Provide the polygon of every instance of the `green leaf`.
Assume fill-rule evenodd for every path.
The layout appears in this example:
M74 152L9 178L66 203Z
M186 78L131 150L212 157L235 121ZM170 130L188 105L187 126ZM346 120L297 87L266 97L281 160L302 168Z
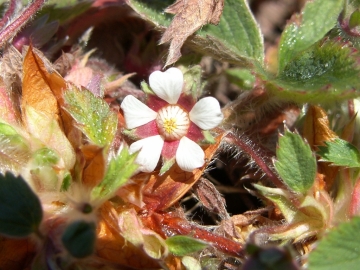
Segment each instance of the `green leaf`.
M300 52L305 50L323 38L327 32L331 30L335 26L338 17L343 8L344 2L343 0L330 0L332 1L314 0L316 1L307 2L301 16L298 17L286 27L281 37L279 47L279 73L283 70L288 62L292 60Z
M230 82L236 85L242 89L244 89L248 90L252 89L255 82L255 77L249 69L239 68L230 68L225 70L228 79Z
M72 182L72 178L70 173L66 173L64 177L63 178L63 179L60 189L61 192L67 191L70 186Z
M186 236L178 235L167 238L165 241L168 247L169 251L175 255L176 256L183 256L199 251L203 249L208 245L206 242Z
M203 54L209 55L221 61L227 61L242 66L251 66L254 62L263 63L264 53L263 39L259 28L249 8L246 0L225 0L224 7L220 22L217 26L213 25L206 25L193 36L189 38L189 44L194 50ZM129 0L130 6L143 17L163 30L171 23L171 15L164 13L164 9L173 3L173 1L153 0L155 1L137 0Z
M327 39L318 43L306 50L302 52L286 64L286 65L276 78L265 78L269 83L268 88L273 94L279 97L296 102L309 102L314 103L336 101L343 100L356 97L360 95L360 81L358 80L360 71L359 63L360 55L347 45L340 42Z
M136 170L139 167L134 162L137 156L137 153L133 154L130 154L127 147L124 147L118 156L117 156L110 161L104 178L92 191L91 196L94 199L99 199L104 200L108 199L123 185L124 185Z
M306 218L304 214L302 212L295 208L295 206L291 203L291 199L289 195L281 189L277 188L273 188L267 187L257 184L253 184L254 187L265 197L277 205L284 217L287 223L292 223L305 220Z
M0 233L13 237L25 237L33 233L38 231L38 228L43 216L41 204L38 198L21 176L16 177L8 172L4 175L0 173Z
M360 167L360 154L358 149L354 146L348 142L337 137L334 141L329 141L325 142L325 146L319 146L319 151L317 152L321 157L323 161L332 162L334 165L347 167L351 168Z
M327 270L350 269L358 269L360 262L360 251L359 247L360 239L360 217L355 217L350 222L341 224L322 239L314 251L310 253L309 260L309 270Z
M349 27L352 28L359 26L360 26L360 10L355 10L351 15L349 21Z
M0 172L4 173L8 170L14 172L19 172L28 162L31 156L31 152L29 144L26 139L21 136L14 128L9 125L4 123L0 123Z
M111 111L107 103L102 99L97 97L88 90L80 90L73 88L65 92L64 97L67 104L65 108L72 116L76 120L78 128L85 134L92 143L102 147L109 147L114 138L117 126L117 117L115 113Z
M86 11L91 7L92 1L82 1L78 2L73 0L65 1L51 0L53 1L48 1L46 5L42 8L38 15L38 16L47 15L49 16L49 21L53 21L58 20L62 25L77 17Z
M96 228L95 224L91 222L87 222L80 220L81 221L76 221L67 226L61 239L64 246L71 255L77 258L82 258L86 257L90 255L94 252L96 239Z
M304 194L312 187L316 174L317 167L316 166L316 160L308 144L304 142L300 135L295 133L292 133L286 130L284 135L279 138L279 144L276 152L277 160L275 163L276 170L285 183L294 191Z
M54 165L59 162L59 158L55 151L51 150L53 149L45 148L41 148L39 149L33 153L33 158L35 165L40 166L49 166Z

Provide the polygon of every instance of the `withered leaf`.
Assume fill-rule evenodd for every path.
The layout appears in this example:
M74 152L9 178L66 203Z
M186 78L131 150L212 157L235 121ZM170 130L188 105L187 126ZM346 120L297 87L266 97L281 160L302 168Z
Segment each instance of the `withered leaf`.
M231 218L230 217L226 210L225 200L221 195L220 193L212 183L208 180L202 177L201 177L197 183L193 186L194 191L198 199L202 204L204 208L210 212L212 212L217 214L223 219Z
M312 105L309 107L305 117L304 128L303 134L306 139L313 150L316 150L318 146L324 145L324 141L331 141L338 137L335 132L331 130L327 114L321 107ZM325 188L329 190L333 184L336 176L339 169L337 166L329 166L329 164L320 162L318 165L318 175L315 180L315 188L321 190Z
M214 24L218 24L221 16L224 4L224 0L178 0L164 11L175 15L170 25L164 33L160 41L160 44L165 43L170 41L170 45L169 52L165 66L175 63L181 56L180 49L188 37L194 33L204 25L209 23Z
M316 146L324 145L324 141L330 141L338 137L335 132L330 129L329 122L326 112L322 108L318 106L311 105L308 109L305 119L304 128L304 136L312 148L312 149L316 149Z
M66 88L66 84L64 80L55 70L51 70L50 63L45 59L40 57L40 55L30 46L24 59L23 68L23 77L22 90L23 92L21 106L23 110L28 106L32 107L36 110L41 112L51 118L55 115L58 119L59 111L58 101L62 98L62 91Z

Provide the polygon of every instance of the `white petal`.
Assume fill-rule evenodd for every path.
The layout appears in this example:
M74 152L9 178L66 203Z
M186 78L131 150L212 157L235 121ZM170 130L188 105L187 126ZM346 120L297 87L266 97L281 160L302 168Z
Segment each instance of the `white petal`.
M200 167L204 165L204 160L205 156L204 152L200 146L196 143L188 138L184 136L180 141L176 154L176 161L179 166L182 170L191 172L195 169Z
M135 161L140 167L139 169L144 172L152 172L155 168L158 163L160 157L164 142L160 135L155 135L157 136L152 136L135 142L130 145L129 152L132 153L136 152L140 150L137 157Z
M166 101L170 104L176 104L179 98L182 91L183 83L183 74L179 69L175 68L170 68L164 72L158 71L153 72L149 77L149 83L151 88L157 96Z
M157 115L157 113L151 109L146 105L133 96L131 95L127 95L129 96L126 96L121 104L121 107L124 112L125 122L126 122L126 126L128 129L132 129L138 127L156 119Z
M190 119L193 122L199 127L204 130L208 130L213 128L219 125L223 119L223 115L221 111L219 102L214 98L212 97L205 97L197 102L189 113Z

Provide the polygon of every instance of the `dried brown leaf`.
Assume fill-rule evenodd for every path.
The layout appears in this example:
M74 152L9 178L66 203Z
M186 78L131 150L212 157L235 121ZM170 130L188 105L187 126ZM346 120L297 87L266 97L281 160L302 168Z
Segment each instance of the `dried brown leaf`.
M212 183L208 180L202 177L201 177L197 183L193 186L194 191L198 199L202 204L204 208L208 210L210 212L218 214L222 219L223 219L231 218L226 210L226 204L225 200L221 195L220 193Z
M194 33L204 25L209 23L214 24L218 24L221 16L224 4L224 0L178 0L164 11L175 15L170 25L164 33L160 41L160 44L170 42L169 52L165 66L171 65L178 60L181 56L180 50L186 39Z

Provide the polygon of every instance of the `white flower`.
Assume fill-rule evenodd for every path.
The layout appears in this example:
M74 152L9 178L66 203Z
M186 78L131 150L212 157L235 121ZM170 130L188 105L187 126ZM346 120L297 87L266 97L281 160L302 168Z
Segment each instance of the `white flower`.
M134 133L136 137L141 139L130 145L130 152L140 151L136 160L140 166L140 170L146 172L150 172L154 170L161 155L165 162L171 160L175 159L180 168L186 171L191 171L204 165L204 150L196 143L203 139L202 130L208 130L214 128L220 124L223 118L219 103L214 97L207 97L202 99L194 105L194 101L183 93L183 74L178 68L171 68L164 72L158 71L153 72L149 78L149 83L151 88L156 95L150 95L146 105L134 97L129 94L122 102L121 107L124 114L127 129L136 129Z

